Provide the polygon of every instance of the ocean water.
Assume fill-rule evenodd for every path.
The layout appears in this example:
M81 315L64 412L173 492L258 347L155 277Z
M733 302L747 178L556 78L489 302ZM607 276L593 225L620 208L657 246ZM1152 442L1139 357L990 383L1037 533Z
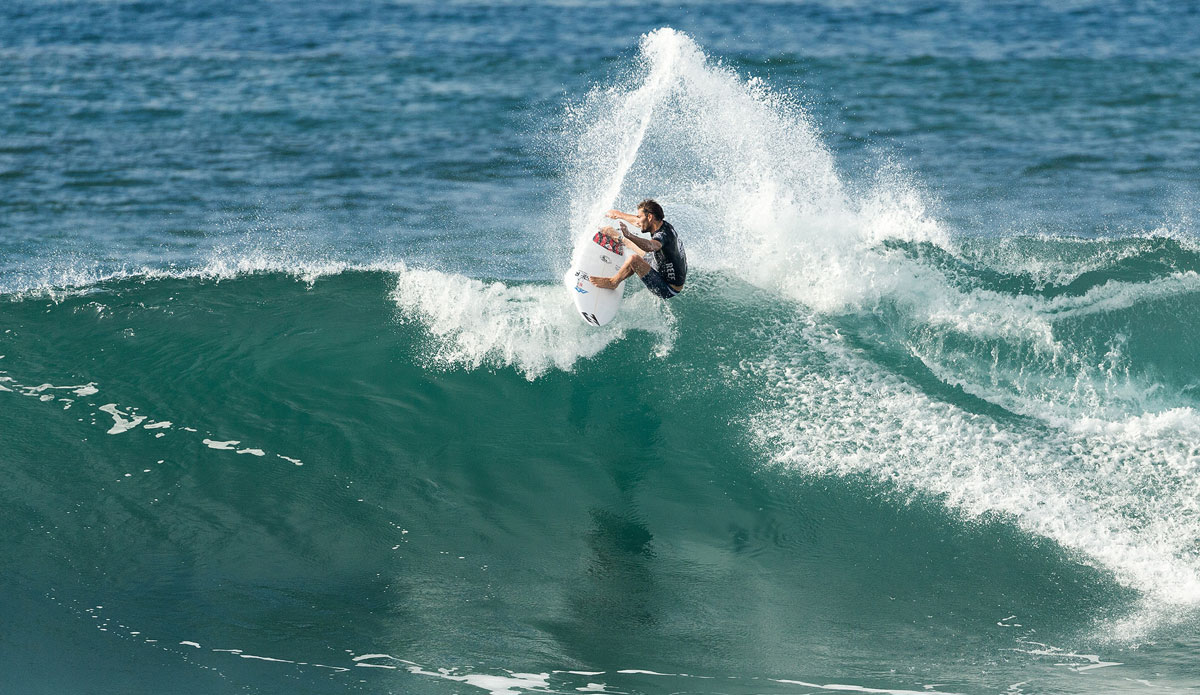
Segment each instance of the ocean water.
M1184 693L1200 691L1200 69L1200 12L1184 2L538 2L6 0L0 7L0 685L4 693L977 693ZM668 303L630 286L619 319L600 330L581 321L559 280L580 233L648 195L659 200L689 248L689 286Z

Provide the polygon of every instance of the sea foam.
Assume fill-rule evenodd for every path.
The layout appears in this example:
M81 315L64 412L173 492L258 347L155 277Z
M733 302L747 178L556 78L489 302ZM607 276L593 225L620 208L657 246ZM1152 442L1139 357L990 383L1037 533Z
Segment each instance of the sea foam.
M392 294L402 320L417 320L427 331L434 344L426 359L431 366L476 369L482 367L514 367L532 380L552 369L569 371L579 359L592 357L633 328L657 335L660 355L670 351L674 336L673 320L661 303L642 292L627 303L618 320L599 330L580 320L569 297L560 285L509 285L499 282L486 282L430 269L411 269L397 273L397 285Z
M748 417L766 460L811 476L868 476L895 490L927 496L966 518L1000 514L1031 535L1052 539L1079 561L1101 568L1145 597L1143 604L1110 633L1129 638L1200 607L1200 562L1194 544L1200 533L1200 450L1192 443L1200 425L1190 394L1157 381L1152 370L1138 368L1121 333L1083 335L1070 323L1119 315L1156 302L1195 302L1200 280L1192 270L1169 271L1147 280L1112 279L1081 293L1055 296L962 286L940 268L904 250L904 244L929 244L954 257L965 257L908 175L886 162L872 180L848 186L809 116L799 104L707 58L689 37L668 29L645 35L637 61L613 85L598 88L567 114L575 150L567 156L574 230L590 225L610 199L626 210L652 194L684 237L693 269L734 274L797 308L795 324L776 332L769 359L740 366L765 384L763 410ZM863 356L838 329L847 319L876 326L877 339L919 361L942 382L1039 424L1032 426L975 412L921 389L906 375ZM1044 282L1070 281L1079 276L1062 263L1040 271ZM1102 270L1129 257L1119 254L1087 267ZM1016 271L996 259L999 273Z

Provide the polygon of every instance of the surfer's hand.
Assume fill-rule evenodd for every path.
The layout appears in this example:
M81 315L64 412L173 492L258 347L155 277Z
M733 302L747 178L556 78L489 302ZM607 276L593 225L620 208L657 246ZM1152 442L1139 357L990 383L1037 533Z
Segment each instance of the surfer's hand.
M617 285L612 278L607 277L589 276L590 282L597 287L603 289L614 289Z
M615 209L611 209L606 213L606 217L613 219L618 219L622 217L624 213L619 210Z
M627 226L624 221L620 221L619 224L622 236L627 236L629 231Z
M613 239L620 239L620 236L612 226L602 226L599 230L601 234Z

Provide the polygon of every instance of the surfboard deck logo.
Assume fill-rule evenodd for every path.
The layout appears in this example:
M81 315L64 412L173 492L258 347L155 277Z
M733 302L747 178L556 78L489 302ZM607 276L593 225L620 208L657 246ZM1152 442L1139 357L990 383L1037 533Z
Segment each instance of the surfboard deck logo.
M593 238L593 242L610 251L618 255L623 255L622 245L615 239L598 231Z

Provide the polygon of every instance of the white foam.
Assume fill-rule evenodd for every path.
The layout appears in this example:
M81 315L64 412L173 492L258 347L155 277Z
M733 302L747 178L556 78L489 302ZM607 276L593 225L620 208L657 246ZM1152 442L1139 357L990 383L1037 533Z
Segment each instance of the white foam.
M888 693L894 695L927 695L941 693L948 695L957 695L944 691L938 691L930 689L919 691L896 689L887 689L871 688L862 686L841 684L816 684L803 681L782 679L771 679L772 681L780 683L827 690L869 693Z
M395 670L399 668L399 667L392 665L385 664L363 663L359 663L355 665L359 667L370 668L377 668L382 669Z
M110 414L114 420L114 425L106 432L111 435L119 434L135 428L145 420L146 416L132 414L120 411L115 403L111 403L100 406L99 410Z
M258 660L271 662L295 664L299 662L291 660L248 654L238 654L239 658Z
M1182 271L1144 282L1111 281L1077 296L1016 295L981 289L961 290L937 268L883 243L894 240L935 244L954 256L957 247L941 224L930 215L922 192L899 167L885 162L874 179L852 188L844 184L810 117L798 103L709 60L689 36L664 28L644 36L634 70L611 85L598 88L568 113L566 162L572 215L559 245L576 240L613 198L627 208L649 194L659 199L687 242L690 266L708 270L723 269L811 309L828 314L899 313L895 336L942 380L1020 414L1041 418L1127 417L1188 404L1120 374L1097 370L1092 357L1056 334L1062 321L1128 309L1145 303L1200 293L1200 274ZM1024 358L1011 363L989 354L996 339L1005 341ZM1109 264L1127 256L1138 244L1117 245ZM1072 262L1096 243L1062 243L1087 248L1069 255Z
M709 61L688 36L662 29L643 38L638 64L629 75L594 91L568 114L571 224L562 226L571 235L590 224L612 194L626 210L644 196L657 198L686 241L692 269L728 271L798 306L796 333L780 339L774 358L749 366L767 386L766 408L752 423L769 458L808 475L868 475L890 488L934 498L964 516L1004 514L1026 531L1053 540L1147 596L1144 606L1169 606L1159 613L1187 612L1200 604L1200 563L1193 545L1200 532L1199 419L1186 400L1161 391L1125 370L1122 337L1114 336L1100 359L1061 336L1060 324L1175 298L1191 302L1200 290L1200 276L1187 270L1141 282L1111 281L1077 296L1019 295L984 289L961 289L937 267L889 242L934 244L954 256L957 247L928 210L921 192L898 167L884 166L877 178L852 188L844 185L811 120L800 105ZM1036 418L1044 427L1004 424L943 402L846 347L828 316L885 316L897 346L924 362L938 379L1015 413ZM1016 355L1010 360L991 350L997 342Z
M1200 251L1196 238L1186 230L1193 226L1187 221L1178 221L1171 224L1161 225L1151 230L1123 235L1118 240L1111 237L1091 238L1019 233L1011 235L989 235L985 244L968 243L961 247L967 257L1007 275L1028 277L1039 287L1068 285L1086 274L1104 270L1147 253L1160 239L1170 239L1186 250L1194 252Z
M72 296L86 295L102 284L125 281L149 281L167 279L198 279L219 282L247 275L277 273L288 275L311 285L321 278L349 272L395 272L405 266L402 262L386 260L370 262L352 262L333 258L307 257L294 253L287 248L252 247L248 248L217 247L208 259L196 265L184 267L126 266L110 268L88 259L64 258L56 265L47 266L35 275L18 277L0 286L0 291L14 300L48 298L57 302ZM104 306L97 304L97 310L103 312Z
M13 377L5 376L0 378L0 382L7 382L12 384L14 388L2 388L6 391L18 391L24 395L36 397L43 401L54 400L54 396L44 392L55 390L66 390L71 391L78 396L85 396L97 393L94 381L84 385L59 386L48 383L44 383L36 386L30 386L17 383ZM72 403L72 399L60 398L61 402Z
M530 689L543 691L549 687L549 673L534 674L510 672L510 676L501 676L485 674L468 674L458 675L454 672L444 669L435 672L426 670L416 665L411 665L406 668L410 673L460 682L488 691L492 695L520 695L522 689Z
M777 462L810 475L867 475L892 488L939 498L944 505L968 517L999 513L1009 515L1019 527L1080 553L1078 559L1110 571L1117 580L1148 595L1138 617L1119 626L1127 635L1153 624L1144 613L1156 606L1155 619L1200 605L1200 564L1191 548L1197 535L1196 519L1200 517L1200 477L1196 473L1200 449L1139 437L1126 438L1127 430L1111 435L1008 426L933 399L907 382L854 355L831 330L812 327L790 337L789 344L819 346L810 352L795 350L785 359L772 358L754 367L768 387L768 400L775 404L754 420L754 429L765 450Z
M559 670L535 674L507 671L507 676L484 674L463 673L456 669L439 668L435 671L412 662L385 654L368 654L353 658L357 666L382 667L388 666L367 662L385 659L406 664L406 670L413 674L461 682L488 691L494 695L517 695L522 692L561 692L574 684L559 678L551 685L551 676L574 675L591 677L605 675L604 671ZM938 690L936 685L927 685L924 690L917 691L895 688L875 688L851 684L820 684L794 679L781 679L752 676L729 676L697 675L685 673L666 673L643 669L630 668L613 671L611 676L645 676L712 681L718 678L731 681L764 681L824 690L901 695L957 695L949 692ZM583 686L576 686L572 689L577 692L626 692L609 688L622 686L618 678L616 685L589 681Z
M238 440L221 441L204 438L202 441L206 446L212 449L223 450L233 450L241 442Z
M568 294L558 285L508 285L498 282L488 283L458 275L423 269L407 269L398 273L397 285L392 295L402 319L420 322L434 342L426 359L431 366L477 369L483 367L513 367L531 380L552 369L569 371L578 359L592 357L633 328L657 334L660 354L668 352L673 340L673 319L666 305L643 291L628 299L620 317L600 330L580 321Z
M733 71L712 63L689 37L666 28L643 36L639 60L633 74L609 87L598 88L569 113L567 131L574 148L566 154L572 223L563 226L561 245L575 241L614 199L627 211L640 199L651 195L660 202L688 245L689 267L726 268L767 289L775 290L828 312L876 302L898 284L927 285L926 278L912 278L917 269L875 248L884 239L930 240L947 244L947 235L927 213L921 197L894 167L885 171L874 188L855 200L846 192L829 153L807 113L798 104L770 91L761 81L743 79Z
M574 213L571 227L576 245L574 253L577 257L586 236L584 232L604 220L604 212L614 205L630 171L637 161L639 152L655 114L669 99L670 93L676 88L679 75L676 64L702 62L703 58L694 44L669 28L664 28L643 37L641 43L645 73L640 82L627 91L605 90L600 98L606 102L605 117L587 121L585 133L578 139L578 146L586 152L579 158L586 163L575 172L577 178L582 177L572 208Z
M397 661L402 661L387 654L366 654L357 656L352 659L358 667L387 669L394 670L400 667L389 664L368 663L368 660L387 659Z
M1064 650L1060 648L1038 643L1030 643L1039 648L1025 649L1014 649L1014 651L1032 655L1051 656L1056 660L1067 659L1076 661L1060 662L1055 665L1067 667L1076 672L1080 672L1115 666L1123 665L1122 662L1105 661L1097 654L1080 654Z

